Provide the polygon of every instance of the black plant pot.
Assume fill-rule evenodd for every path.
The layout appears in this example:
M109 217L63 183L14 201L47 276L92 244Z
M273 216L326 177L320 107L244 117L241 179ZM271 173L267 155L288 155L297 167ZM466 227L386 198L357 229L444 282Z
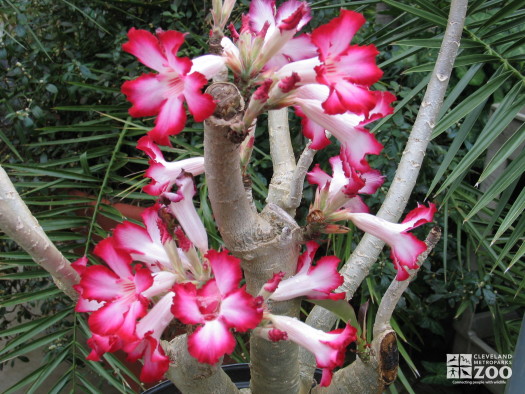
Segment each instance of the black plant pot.
M223 365L222 368L226 373L233 381L237 388L249 388L250 380L250 369L249 364L245 363L238 363L240 364ZM180 392L171 381L165 381L143 392L143 394L179 394Z
M248 363L238 363L240 364L223 365L222 368L232 380L238 389L249 388L251 375L250 374L250 368ZM171 381L165 381L143 392L143 394L179 394L180 392ZM321 369L317 369L315 372L314 377L317 382L320 382L322 373Z

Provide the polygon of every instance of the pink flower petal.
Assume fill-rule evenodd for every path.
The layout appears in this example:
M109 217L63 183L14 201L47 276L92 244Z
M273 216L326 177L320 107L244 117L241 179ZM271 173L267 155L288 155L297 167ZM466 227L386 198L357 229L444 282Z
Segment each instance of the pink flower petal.
M132 103L132 107L129 110L130 115L134 117L153 116L158 114L166 100L166 96L168 91L168 87L165 82L160 79L157 74L143 74L143 75L134 80L124 82L121 89L123 94L125 94L127 99Z
M101 301L110 301L122 294L122 288L119 276L106 267L101 265L89 266L83 273L79 285L82 290L82 296L87 299Z
M137 57L141 63L159 72L163 71L167 65L167 60L160 46L157 38L149 32L145 30L138 30L134 28L131 28L128 33L128 39L130 40L122 45L123 50Z
M184 75L188 73L192 65L191 59L186 58L179 58L176 56L180 47L184 42L184 38L185 34L172 30L165 31L158 29L156 33L163 54L167 61L165 67L175 71L180 75ZM161 69L156 71L158 71L162 73Z
M237 258L229 254L227 250L220 252L213 250L209 250L205 256L209 261L219 289L222 296L225 296L232 292L237 290L242 277L242 273L240 265L240 259Z
M122 348L122 340L118 337L114 335L103 336L96 334L92 334L91 338L86 341L88 345L92 350L86 359L93 361L101 361L101 356L106 353L114 352Z
M89 317L88 322L91 332L102 335L114 334L120 327L124 321L124 318L129 309L129 304L126 300L118 299L115 301L106 303L105 306L94 312Z
M219 73L224 70L226 70L225 64L225 60L222 56L212 55L205 55L192 59L192 67L188 74L191 74L197 72L203 75L208 80L212 78Z
M402 223L403 224L407 225L407 230L409 230L419 226L423 224L431 222L433 219L434 215L437 211L436 205L430 202L428 208L421 204L418 204L417 208L414 209L408 213Z
M103 240L97 244L93 252L96 256L101 257L116 274L121 278L128 278L132 276L131 268L130 264L132 260L130 255L122 250L118 249L118 243L112 236Z
M178 95L170 96L163 104L155 121L155 127L147 133L153 141L161 145L170 145L169 136L178 134L184 128L186 121L186 113L183 106L182 96Z
M332 180L332 177L330 176L325 172L321 169L318 163L316 163L314 167L311 171L307 173L307 180L310 184L314 184L318 186L318 187L322 187Z
M201 363L216 364L223 355L227 354L231 354L236 346L236 342L234 337L225 324L218 320L212 320L206 322L204 326L198 327L195 332L188 336L188 352Z
M203 251L208 250L208 245L207 234L203 224L193 204L192 199L196 192L192 177L187 173L182 173L176 180L177 185L179 188L176 195L172 197L172 201L169 206L170 210L177 219L188 237L195 246Z
M207 82L207 79L202 74L195 72L185 77L184 90L184 95L190 112L197 122L202 122L213 114L216 106L212 96L208 94L204 94L200 91Z
M153 383L161 380L169 368L169 358L165 355L164 351L156 339L148 335L144 338L142 347L137 348L136 352L132 353L128 359L132 361L142 357L144 362L140 375L140 381L147 383ZM135 353L139 354L138 358Z
M205 322L203 315L200 311L197 299L197 290L194 284L188 283L184 283L180 284L175 284L173 288L175 295L171 309L171 311L176 318L185 324L196 324Z
M337 56L346 50L350 42L355 34L365 22L364 17L360 14L352 11L342 10L340 16L333 19L328 23L317 28L311 33L312 42L319 48L320 53L320 57L322 61L330 57Z
M235 328L236 331L243 332L258 326L262 319L262 308L260 308L260 300L256 299L245 291L244 287L229 293L221 302L220 312L221 318L228 327Z

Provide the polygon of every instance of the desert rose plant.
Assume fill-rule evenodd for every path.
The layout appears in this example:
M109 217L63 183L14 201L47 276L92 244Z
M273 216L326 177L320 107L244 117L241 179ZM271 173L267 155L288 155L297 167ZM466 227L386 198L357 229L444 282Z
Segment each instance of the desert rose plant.
M158 199L142 213L142 225L126 221L116 226L111 236L99 242L93 251L97 261L91 261L85 256L70 264L55 249L21 200L3 170L0 221L3 230L29 252L35 260L51 273L57 285L76 302L76 311L88 313L90 360L99 361L104 354L123 350L131 361L142 359L141 380L148 383L168 378L184 393L238 392L220 366L224 356L232 353L236 345L235 333L250 333L251 393L306 393L312 388L315 367L323 371L316 390L334 392L378 392L395 380L397 367L396 335L388 323L397 301L439 238L439 230L434 228L424 242L408 231L432 221L437 208L432 202L417 205L397 224L408 202L446 88L462 27L467 2L452 1L449 24L431 83L391 188L380 211L375 216L366 205L366 196L376 193L385 180L380 169L370 166L369 155L379 155L383 147L365 125L393 113L394 95L373 87L383 74L376 64L377 50L374 45L360 45L352 39L365 23L363 15L346 9L330 21L308 32L307 26L312 16L308 2L289 0L277 6L272 0L253 0L239 27L227 22L236 1L213 0L210 53L191 59L177 54L186 39L183 32L158 29L154 32L131 28L123 48L149 69L143 75L122 85L122 91L131 103L130 116L155 118L152 129L137 141L137 148L150 158L143 191ZM380 304L371 345L365 343L356 320L343 321L336 327L337 316L329 310L350 300L386 242L397 275ZM252 151L258 143L254 133L258 119L268 113L268 132L258 138L268 138L274 170L265 207L259 212L252 200L251 184L247 171ZM204 156L171 163L159 148L184 129L189 113L195 122L204 122ZM346 264L334 256L315 257L327 234L348 233L350 224L367 234ZM205 227L193 203L197 176L204 177L215 221L224 245L218 250L210 249ZM288 124L289 108L300 117L302 132L308 142L296 160ZM340 153L330 159L331 173L324 172L325 163L313 163L315 153L330 144L337 144ZM297 217L305 180L316 188L306 217ZM301 299L323 300L324 308L315 306L304 323L299 319ZM171 324L185 325L187 333L171 339L164 333ZM359 357L345 366L345 352L354 341Z

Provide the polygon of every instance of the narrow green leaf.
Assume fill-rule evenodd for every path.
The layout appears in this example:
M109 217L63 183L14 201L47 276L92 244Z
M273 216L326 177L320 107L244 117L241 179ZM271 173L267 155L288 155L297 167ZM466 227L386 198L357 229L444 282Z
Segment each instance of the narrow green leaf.
M100 134L84 137L78 137L74 138L57 140L53 140L38 142L27 144L28 147L49 146L70 144L77 143L81 143L95 141L99 141L107 139L110 139L118 137L118 133L107 133L105 134Z
M398 41L394 44L402 46L413 46L427 48L434 48L439 49L441 46L442 38L429 38L427 39L407 39ZM461 49L480 48L481 44L475 41L467 39L461 39Z
M123 387L123 384L113 377L111 373L103 367L101 363L92 361L86 361L86 364L115 388L120 392L126 394L129 392ZM78 348L79 352L83 355L84 359L88 356L88 352L83 347L79 345Z
M41 371L41 372L37 379L32 385L26 393L27 394L33 394L42 388L42 384L56 369L64 360L68 356L70 352L70 345L67 345L63 350L63 351L56 356L45 365L45 369Z
M322 307L332 312L338 316L342 321L346 322L350 321L350 324L356 328L360 329L354 310L347 300L342 300L317 299L307 299L306 301Z
M18 151L15 147L11 142L7 136L6 136L2 130L0 130L0 141L3 141L6 145L12 152L20 161L24 161L24 160Z
M458 56L454 64L454 67L466 66L479 63L485 63L492 62L499 59L495 55L479 54L475 54L473 55L468 55ZM407 74L421 72L432 72L435 66L435 62L431 62L416 66L410 68L404 71L403 70L403 74Z
M126 114L127 108L122 106L116 105L78 105L74 106L59 106L52 108L59 111L69 111L80 112L89 111L100 112L117 111L121 111Z
M93 90L101 92L114 93L119 93L120 89L116 88L112 88L88 84L76 82L67 82L71 85L84 88L86 89Z
M501 224L502 214L504 210L508 207L508 203L516 188L520 180L517 180L509 187L504 191L499 199L497 204L492 214L488 215L491 216L489 223L487 223L486 228L482 235L483 238L486 238L490 234L492 234L492 229L496 222L500 222L500 226Z
M471 304L471 302L467 300L464 300L460 305L454 317L454 319L456 319L460 317L463 313Z
M455 85L451 92L448 94L443 103L438 116L438 119L441 119L449 109L456 100L465 90L472 79L481 68L483 64L476 64L471 66L459 81Z
M525 254L525 241L523 241L521 245L511 261L505 272L506 272L512 268ZM520 290L516 291L516 295L517 295L519 291ZM524 280L525 282L525 278L524 276ZM524 283L523 281L522 284Z
M28 279L41 278L49 276L49 272L40 270L39 271L17 272L18 273L6 274L0 274L0 280L15 280Z
M36 319L7 329L0 332L0 337L2 337L14 335L28 331L36 327L43 326L46 328L54 324L59 321L63 320L66 316L72 312L72 308L69 308L52 316Z
M509 15L511 15L515 11L521 7L525 5L525 1L521 0L515 0L509 2L503 7L495 13L489 18L487 18L483 24L476 33L482 36L485 31L489 28L493 26Z
M72 378L72 368L70 368L55 384L49 391L48 394L59 394L63 392L62 390L66 385Z
M136 383L140 385L141 383L139 378L120 360L114 355L110 353L105 353L104 358L113 369L114 371L118 371L119 376L124 380L126 380L122 374L122 372L130 378ZM249 355L249 351L245 353Z
M525 141L525 123L523 123L519 129L506 141L496 153L487 165L480 176L477 182L478 184L482 182L489 176L515 152Z
M427 199L440 181L443 179L445 173L450 166L456 155L482 112L482 111L485 106L484 102L479 105L479 106L469 113L452 142L446 153L430 186L425 198Z
M88 176L83 174L63 170L42 168L40 167L25 165L4 165L4 167L9 168L15 169L20 172L31 175L37 175L54 177L66 179L81 180L81 181L92 182L98 181L98 179L92 176Z
M504 247L499 254L496 261L491 269L491 273L497 267L495 266L500 266L504 272L508 272L512 267L512 265L505 267L502 261L509 257L510 252L515 246L519 241L523 239L523 234L525 234L525 214L519 220Z
M3 394L19 393L23 393L25 391L21 391L22 388L33 382L38 379L38 377L44 369L45 369L46 365L43 365L21 379L15 384L4 391Z
M60 0L62 1L68 5L74 10L78 12L84 16L84 17L90 21L101 30L107 34L111 34L109 31L102 26L93 18L85 12L83 10L67 0Z
M0 353L4 354L0 359L0 363L17 357L21 355L25 354L48 344L60 338L67 333L71 331L69 328L56 332L52 333L29 343L26 342L23 346L7 354L3 351Z
M57 295L62 294L61 290L53 286L53 287L43 290L32 292L27 294L25 293L13 296L0 297L0 307L8 307L20 304L25 302L34 301L46 298L50 298Z
M438 136L443 132L466 116L483 102L502 85L511 76L510 71L494 78L467 98L441 119L439 121L432 134L432 140Z
M76 378L83 384L84 388L83 392L94 394L100 394L100 390L96 388L93 384L86 379L80 374L77 374Z
M525 187L519 195L510 208L508 213L505 217L502 223L499 227L490 244L494 244L512 224L523 212L525 209Z
M416 376L417 377L421 376L420 375L416 366L412 360L411 359L402 342L398 341L397 345L400 354L413 372Z
M387 4L391 6L402 10L410 14L412 14L430 22L434 24L442 27L446 27L447 23L447 19L443 17L414 7L409 5L403 4L393 0L382 0Z
M50 327L54 324L61 320L56 317L64 317L68 315L63 313L63 312L59 314L46 319L43 321L39 319L39 325L33 325L28 331L21 335L15 338L7 344L4 348L0 350L0 356L11 350L33 338L46 329ZM68 314L71 312L67 310Z
M523 174L525 167L525 155L520 155L520 157L512 161L509 166L505 169L505 173L494 182L486 191L469 213L465 219L465 221L470 219L483 208L491 202L504 190Z
M525 95L519 99L516 99L518 93L522 86L518 84L509 92L501 106L493 114L481 132L474 145L447 178L437 193L438 194L468 169L469 169L472 165L486 150L490 145L510 122L525 103Z
M412 388L409 381L408 380L405 376L401 368L399 368L398 371L398 376L403 386L407 391L410 394L416 394ZM420 374L416 375L419 376L419 375Z

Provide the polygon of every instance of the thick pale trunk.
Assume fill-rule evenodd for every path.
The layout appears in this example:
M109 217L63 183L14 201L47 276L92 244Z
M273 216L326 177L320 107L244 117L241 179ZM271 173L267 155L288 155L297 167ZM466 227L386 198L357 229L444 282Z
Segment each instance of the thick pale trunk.
M28 253L33 259L38 264L52 275L53 280L59 289L63 290L71 299L76 300L78 296L73 287L80 279L78 274L71 266L69 262L49 239L36 219L29 210L26 204L23 202L4 169L0 165L0 228L8 237L14 241Z

